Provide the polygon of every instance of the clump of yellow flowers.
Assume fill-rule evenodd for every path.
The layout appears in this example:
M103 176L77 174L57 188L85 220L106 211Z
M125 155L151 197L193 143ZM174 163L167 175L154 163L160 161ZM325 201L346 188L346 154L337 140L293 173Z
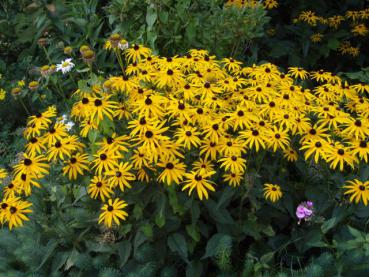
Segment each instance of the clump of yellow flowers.
M303 22L313 27L324 26L335 30L339 30L344 29L343 23L348 23L350 29L350 33L354 36L359 37L365 37L369 34L369 30L366 22L369 18L369 8L359 10L348 10L345 14L339 15L332 15L328 17L317 15L316 12L311 10L301 11L297 17L292 20L295 24ZM360 48L351 45L350 41L342 41L338 49L337 50L343 55L350 55L354 57L358 56L360 52ZM324 35L316 31L311 37L311 41L316 43L321 41Z
M86 87L77 89L72 96L74 101L69 114L58 117L56 108L52 106L29 117L24 136L28 141L21 159L14 167L9 185L4 188L0 214L1 223L9 223L9 227L20 226L27 217L31 203L20 198L30 196L34 189L42 189L43 180L49 173L51 167L61 164L63 174L73 182L86 175L91 178L86 187L89 196L102 202L102 212L98 221L109 227L118 224L128 216L126 209L127 203L121 199L125 192L137 184L157 182L165 186L175 186L190 196L195 192L200 200L208 199L216 189L227 184L233 187L240 186L248 169L248 162L261 152L268 152L270 156L281 155L291 163L302 158L312 163L327 163L332 170L350 170L369 159L369 100L363 95L369 91L369 86L362 84L350 85L338 76L322 70L310 72L298 67L290 67L285 73L273 64L267 63L261 65L247 66L231 57L219 60L204 50L190 50L185 56L163 57L153 55L151 49L139 44L130 45L118 35L113 35L104 47L110 51L114 51L122 71L121 75L96 78ZM273 202L282 197L283 186L266 184L264 196ZM306 88L301 84L308 79L317 85L313 88ZM363 197L367 203L367 192ZM350 199L358 201L358 196Z

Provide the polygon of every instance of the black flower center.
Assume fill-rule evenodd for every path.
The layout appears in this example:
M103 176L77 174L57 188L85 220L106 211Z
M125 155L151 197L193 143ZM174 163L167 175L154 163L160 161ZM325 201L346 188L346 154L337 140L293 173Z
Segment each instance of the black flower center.
M31 138L30 142L32 143L36 143L38 141L37 138L33 138L35 137Z
M77 159L73 157L70 159L70 163L73 164L75 164L77 161Z
M169 69L168 71L167 69L167 75L173 75L174 71L173 73L173 70Z
M112 144L114 141L115 140L111 137L109 137L108 136L107 141L108 144Z
M280 134L275 134L275 138L278 139L280 139L281 135L280 137Z
M259 134L260 133L256 130L253 130L252 133L253 136L258 136Z
M355 122L355 126L360 127L362 126L362 122L360 120L356 120Z
M237 157L235 156L233 156L231 157L232 161L236 161L237 159Z
M57 141L55 144L56 149L57 148L60 148L62 145L60 141Z
M82 101L83 104L88 104L89 103L89 99L87 98L83 98Z
M315 145L315 147L319 148L322 147L322 146L321 142L316 142Z
M1 206L2 209L6 209L8 206L8 204L6 203L2 203Z
M107 209L109 212L113 211L114 207L113 209L113 206L109 205Z
M232 142L230 141L228 141L227 144L227 146L231 147L232 146Z
M367 142L365 141L361 141L360 144L361 149L362 148L366 148L367 146Z
M202 176L200 175L196 175L195 178L196 181L201 181L202 180Z
M100 188L101 186L102 188L102 182L97 182L96 185L96 187Z
M210 88L210 83L208 82L207 81L204 85L205 88Z
M212 126L213 130L217 131L219 128L218 124L213 124Z
M213 147L217 146L216 145L216 143L214 142L210 142L210 146Z
M11 214L13 214L17 212L17 208L13 206L11 206L9 210Z
M173 169L174 167L173 163L170 162L166 164L166 168L169 169Z
M94 102L94 104L97 108L98 107L102 105L102 101L100 99L96 99Z
M101 154L100 157L101 160L103 161L107 159L107 155L105 154Z
M8 184L8 188L10 189L14 188L14 184L13 183L9 183L11 184Z
M182 103L181 102L178 106L179 111L180 110L184 110L185 109L185 105Z
M27 177L27 175L25 174L21 174L21 177L22 181L26 181Z
M338 149L337 153L342 156L343 155L345 154L345 151L342 149Z
M240 117L244 116L244 112L242 111L238 111L237 115Z
M145 104L147 105L151 105L152 104L152 100L148 97L147 99L146 97Z
M27 158L25 159L24 160L24 165L26 166L30 166L32 164L32 160Z
M146 139L147 138L152 138L153 136L153 132L149 130L145 132Z
M273 186L272 191L276 191L278 190L274 187Z
M270 108L271 107L275 107L276 106L275 101L274 103L273 101L269 103Z
M314 129L310 129L309 133L312 135L316 135L317 131Z
M198 108L197 111L198 114L203 114L203 109L202 108Z
M123 175L122 174L120 171L117 171L115 174L116 177L119 178Z
M192 132L191 131L187 131L185 132L186 136L190 137L192 134Z
M364 191L366 190L364 189L366 189L364 185L360 185L359 188L359 190Z

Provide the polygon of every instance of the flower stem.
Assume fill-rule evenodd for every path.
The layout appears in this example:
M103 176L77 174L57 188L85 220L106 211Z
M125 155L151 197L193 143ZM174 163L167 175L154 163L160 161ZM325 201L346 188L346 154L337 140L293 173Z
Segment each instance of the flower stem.
M23 98L19 98L19 100L21 104L26 112L29 117L30 115L30 113L28 109L22 99Z
M49 63L50 64L52 64L52 62L48 53L47 49L43 46L42 49L43 47L44 52Z

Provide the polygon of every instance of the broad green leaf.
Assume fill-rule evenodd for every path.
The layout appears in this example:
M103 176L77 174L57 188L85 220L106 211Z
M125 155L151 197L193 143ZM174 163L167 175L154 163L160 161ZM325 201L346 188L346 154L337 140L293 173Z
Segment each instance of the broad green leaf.
M128 260L131 254L132 246L130 242L126 240L117 244L116 247L118 248L119 258L120 267L124 266Z
M187 263L189 263L188 256L188 250L186 241L183 235L179 233L177 233L170 235L168 238L167 243L171 251L174 252L178 253L181 258Z
M232 239L229 235L220 233L217 233L211 237L207 243L205 254L203 255L201 259L206 259L204 258L212 257L216 256L221 248L221 247L231 245L232 241Z

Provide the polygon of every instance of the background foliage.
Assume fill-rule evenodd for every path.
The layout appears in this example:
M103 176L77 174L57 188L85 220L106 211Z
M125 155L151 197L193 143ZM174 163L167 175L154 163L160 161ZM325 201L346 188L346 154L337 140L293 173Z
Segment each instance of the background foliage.
M39 190L32 197L34 211L32 221L14 232L0 231L0 272L10 276L32 273L36 276L59 276L63 275L82 276L98 272L98 276L173 276L177 275L198 276L205 274L225 276L350 276L363 276L368 273L369 239L367 232L369 209L363 206L353 207L334 193L344 183L341 175L326 176L319 168L287 165L273 159L263 163L259 169L270 172L268 180L296 183L296 191L285 194L282 202L272 205L256 200L262 192L256 189L256 195L250 195L246 187L260 187L264 179L259 177L256 165L241 192L225 188L216 192L210 201L200 202L181 194L157 189L157 185L140 187L136 185L126 200L130 206L128 221L120 228L108 230L97 227L94 213L98 208L97 203L84 196L86 192L72 187L72 195L67 193L71 186L57 177L57 173L50 177L50 183L43 191ZM342 57L337 52L340 41L350 36L348 31L328 32L320 44L310 43L311 27L292 24L292 19L303 10L314 9L320 14L342 14L348 9L363 9L367 1L281 1L278 8L267 12L262 9L245 9L223 8L223 1L135 1L114 0L110 1L85 0L81 1L7 1L0 2L0 71L3 76L2 85L8 92L22 79L30 81L39 77L38 67L61 61L64 46L72 46L76 54L80 45L87 44L94 48L102 70L113 73L118 69L105 62L107 53L99 47L111 32L120 32L130 41L146 44L162 55L184 54L189 48L205 48L220 57L234 56L247 63L254 63L267 60L283 66L303 66L308 69L324 69L345 72L341 75L354 81L369 83L367 63L368 49L362 46L359 57ZM1 106L0 154L4 165L9 165L21 148L18 127L22 125L27 114L19 100L12 99L9 93ZM294 217L294 207L307 198L315 202L321 221L299 226ZM32 113L50 104L25 92L23 99L28 110ZM70 79L51 81L59 84L68 95L73 85ZM64 99L50 90L49 101L63 107ZM354 174L367 181L369 175L369 167L364 167ZM47 55L37 43L40 37L47 38ZM276 29L273 36L266 33L270 28ZM364 46L368 43L366 37L358 43ZM81 209L82 204L90 209Z

